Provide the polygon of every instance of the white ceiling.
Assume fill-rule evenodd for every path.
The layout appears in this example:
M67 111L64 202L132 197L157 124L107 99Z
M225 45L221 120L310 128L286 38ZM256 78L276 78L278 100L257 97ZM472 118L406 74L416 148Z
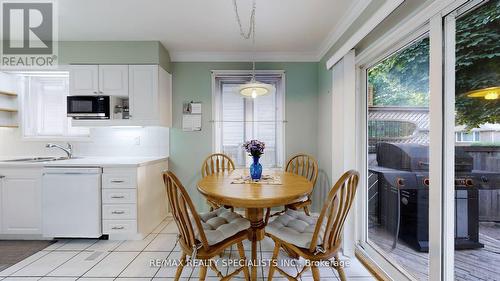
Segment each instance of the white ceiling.
M251 58L252 47L251 42L240 37L231 0L71 0L58 1L59 9L59 40L78 41L150 40L161 41L170 52L174 60L243 60ZM257 58L264 60L318 60L347 27L359 14L370 1L366 0L258 0L256 15L256 44ZM247 28L251 5L251 0L238 0L239 11L245 28Z

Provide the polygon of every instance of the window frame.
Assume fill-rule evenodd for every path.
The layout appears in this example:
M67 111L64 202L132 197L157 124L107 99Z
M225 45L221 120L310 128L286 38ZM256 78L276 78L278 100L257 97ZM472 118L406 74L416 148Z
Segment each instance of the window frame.
M480 142L480 135L478 131L473 131L469 132L459 131L460 132L455 132L455 141L458 143L471 143ZM466 134L472 134L472 140L464 140L464 135L468 135Z
M27 115L34 115L34 110L27 104L28 95L27 91L29 91L31 87L31 77L37 77L37 75L31 75L30 72L22 72L21 75L22 82L20 84L22 88L21 90L22 94L19 99L20 117L19 117L21 132L21 141L42 141L40 142L54 141L59 142L57 141L86 142L90 142L90 128L88 134L82 135L69 135L68 131L69 126L64 128L64 135L59 136L53 135L40 135L36 132L32 135L28 135L26 125L27 120ZM69 82L68 80L65 87L69 90ZM30 132L36 131L36 128L32 128ZM66 107L63 108L66 110Z
M368 186L368 149L369 139L368 128L369 118L368 114L369 110L368 97L368 73L370 69L392 55L397 53L409 46L425 37L430 37L430 23L425 23L424 25L414 28L406 34L398 38L397 42L386 42L383 46L382 50L377 46L379 53L373 53L356 61L357 77L360 86L357 91L360 102L358 103L361 123L358 129L358 133L361 138L360 147L358 147L360 160L359 162L360 180L359 182L361 186ZM388 255L373 241L369 239L368 234L368 193L365 187L358 191L361 208L358 211L359 222L356 222L358 230L357 243L357 249L362 251L367 257L382 267L387 274L395 280L415 280L409 271ZM371 47L368 51L372 51Z
M252 73L250 70L212 70L212 120L210 121L212 124L212 149L213 153L222 153L222 84L230 82L239 83L250 80ZM285 71L281 70L256 70L255 72L257 76L266 76L270 78L280 79L276 84L276 103L278 110L276 117L276 122L277 126L276 133L276 166L271 168L284 168L284 155L286 155L285 138L286 109L285 108L285 86L286 84Z
M391 29L356 56L356 67L358 83L357 96L359 100L357 111L362 120L358 132L362 139L361 143L358 147L361 176L360 185L366 184L367 180L366 175L367 159L366 154L367 135L365 131L367 123L367 115L365 111L367 104L368 89L365 81L367 64L371 63L386 54L388 49L396 49L408 38L418 33L423 29L430 33L430 88L431 98L429 106L438 114L432 114L430 120L430 126L436 129L430 133L431 149L441 148L439 153L432 153L430 159L436 169L430 168L431 174L431 181L436 185L430 195L430 212L436 214L429 217L429 241L432 247L429 251L429 280L454 280L454 189L444 190L443 186L453 185L454 175L454 161L453 157L455 140L454 130L455 126L454 109L454 74L454 62L453 51L448 47L453 44L454 36L450 36L454 27L454 17L482 2L482 0L446 0L433 2L398 22L395 27ZM366 242L366 193L362 187L359 198L361 206L356 213L360 219L357 223L358 231L357 254L378 265L383 271L384 275L395 280L417 280L411 276L400 266L389 259L375 247Z

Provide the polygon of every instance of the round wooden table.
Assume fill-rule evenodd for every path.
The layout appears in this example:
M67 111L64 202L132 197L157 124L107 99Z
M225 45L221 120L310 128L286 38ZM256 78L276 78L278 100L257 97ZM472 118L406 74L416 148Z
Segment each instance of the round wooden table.
M309 194L313 188L312 183L305 178L291 173L280 171L264 171L262 174L278 176L282 179L280 184L250 183L246 184L232 183L236 178L248 175L248 169L241 169L207 176L198 182L198 190L208 199L221 205L228 205L233 207L246 209L246 218L252 223L247 236L252 243L252 261L251 280L256 280L257 274L256 260L257 254L257 242L264 238L264 230L265 226L264 215L265 209L273 207L282 206L293 202L300 198Z

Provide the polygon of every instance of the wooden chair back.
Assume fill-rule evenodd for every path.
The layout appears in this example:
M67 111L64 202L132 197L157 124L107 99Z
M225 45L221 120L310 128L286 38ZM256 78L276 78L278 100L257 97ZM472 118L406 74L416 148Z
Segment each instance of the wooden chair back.
M235 165L232 159L228 156L224 154L220 153L216 153L208 156L204 161L202 165L201 171L202 177L206 177L206 176L225 171L231 171L235 169Z
M313 187L315 185L318 175L318 166L317 162L315 158L309 155L305 154L299 154L292 156L288 161L286 165L285 171L296 174L302 176L306 178L313 183Z
M168 171L163 174L167 195L173 217L178 227L180 237L179 240L183 249L187 251L196 247L201 243L206 250L209 247L199 216L188 194L183 186L174 173ZM198 238L196 237L196 233L199 233Z
M318 244L327 253L338 250L340 246L343 227L349 211L353 203L359 179L359 173L353 170L349 170L340 177L329 193L328 197L323 206L320 215L318 219L310 246L310 252L316 252ZM322 241L318 241L321 227L326 222L325 231L322 238Z

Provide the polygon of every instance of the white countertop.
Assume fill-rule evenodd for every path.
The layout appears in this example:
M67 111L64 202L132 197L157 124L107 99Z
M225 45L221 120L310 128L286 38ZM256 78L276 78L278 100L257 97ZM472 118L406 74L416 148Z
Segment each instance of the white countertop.
M166 161L169 157L75 157L74 159L39 162L1 162L4 160L27 158L31 157L14 156L16 157L0 157L0 168L19 167L122 167L126 166L131 167L137 167L156 163Z

